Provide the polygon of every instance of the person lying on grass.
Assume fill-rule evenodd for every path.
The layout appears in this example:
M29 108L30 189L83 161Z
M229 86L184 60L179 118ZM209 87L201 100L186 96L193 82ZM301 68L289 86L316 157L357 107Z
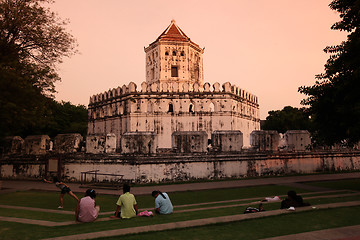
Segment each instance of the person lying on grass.
M281 202L281 209L287 209L291 207L297 207L308 206L311 204L303 202L303 198L300 196L296 194L296 192L291 190L287 193L288 195L288 197L284 200Z
M116 210L115 215L109 217L114 218L130 218L135 217L138 213L138 208L136 200L133 194L130 193L130 187L128 184L124 184L123 187L123 193L119 198L116 204L117 205L117 209Z
M163 193L157 190L156 190L152 192L152 195L155 199L155 213L162 214L171 214L173 211L173 206L169 197L167 193Z
M92 222L96 220L98 216L98 214L100 210L100 206L96 205L96 201L95 200L96 196L96 192L92 189L88 189L85 194L85 197L81 198L80 202L78 202L75 214L75 217L76 221L83 222Z
M63 209L63 198L66 193L67 193L79 202L79 200L75 194L73 193L68 185L60 181L59 181L57 177L53 177L53 181L49 181L45 179L44 178L44 182L49 183L55 183L56 187L57 187L61 190L60 197L60 206L57 208L62 209Z

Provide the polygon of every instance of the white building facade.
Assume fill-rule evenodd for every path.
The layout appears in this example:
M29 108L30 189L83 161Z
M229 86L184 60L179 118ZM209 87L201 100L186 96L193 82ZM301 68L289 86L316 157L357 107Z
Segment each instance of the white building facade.
M173 20L171 23L159 37L145 49L146 57L146 81L142 83L139 90L134 82L90 97L90 102L88 108L89 117L88 126L88 135L105 135L111 133L115 134L117 139L117 150L121 153L121 138L123 134L134 132L148 134L155 133L157 148L171 148L171 136L173 132L184 131L205 131L210 139L212 132L218 130L240 130L243 134L243 146L250 146L250 132L260 129L259 107L258 98L254 95L228 82L221 85L217 82L212 85L203 81L203 49L189 39Z

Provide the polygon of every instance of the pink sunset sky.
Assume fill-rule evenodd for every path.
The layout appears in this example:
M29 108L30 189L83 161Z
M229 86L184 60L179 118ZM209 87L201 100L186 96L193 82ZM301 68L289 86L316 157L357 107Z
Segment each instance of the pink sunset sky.
M297 92L299 86L315 84L315 74L322 73L328 56L322 50L328 45L335 45L346 39L346 33L330 30L331 25L339 19L338 14L327 7L331 0L239 0L207 1L184 0L180 1L146 0L123 1L119 0L58 0L50 7L62 18L68 18L70 22L67 28L78 41L80 54L64 60L58 67L62 82L56 84L57 93L56 100L70 101L74 104L88 105L90 96L127 84L132 81L140 87L141 82L145 81L145 57L144 48L156 39L170 23L173 18L179 27L196 43L205 48L204 57L204 81L212 84L216 82L222 84L228 81L259 97L261 119L265 119L269 110L279 110L286 106L301 107L300 102L305 96Z

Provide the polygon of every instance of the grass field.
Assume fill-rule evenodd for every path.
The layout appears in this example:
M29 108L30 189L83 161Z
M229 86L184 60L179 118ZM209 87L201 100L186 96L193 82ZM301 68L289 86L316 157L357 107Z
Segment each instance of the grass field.
M216 240L220 239L224 240L243 239L249 240L254 239L258 239L304 232L308 231L312 231L330 228L340 227L360 224L360 217L353 218L349 218L355 211L359 211L360 207L356 207L352 208L341 208L337 209L321 210L313 212L304 212L293 214L289 214L263 218L229 223L210 225L202 227L195 227L190 229L172 230L130 235L121 237L122 240L136 240L140 239L155 240L161 239L178 240L182 239L193 240ZM120 239L115 237L103 238L108 240L113 239Z
M64 213L53 213L45 212L46 209L57 210L59 193L36 191L17 192L0 195L0 205L28 207L37 208L31 210L0 207L0 216L49 221L57 223L69 223L68 225L51 227L34 224L27 224L8 221L1 221L0 228L0 239L37 239L125 228L158 224L214 217L242 214L246 206L257 206L256 200L260 200L268 196L285 195L290 188L286 186L269 185L263 186L242 188L178 192L169 194L176 210L172 215L164 216L155 216L151 218L134 218L129 220L106 220L116 208L115 202L119 196L103 195L98 195L96 201L101 207L101 211L110 213L99 216L107 221L82 224L73 224L74 216L70 211L74 211L76 205L75 200L68 196L64 197ZM353 213L359 211L359 206L334 209L318 210L307 212L296 212L288 214L235 222L211 225L189 229L182 229L123 236L120 239L221 239L234 239L234 237L244 239L254 239L328 228L360 224L360 217ZM311 185L324 187L337 190L331 193L311 192L304 189L292 189L303 195L305 201L313 205L319 204L360 200L359 195L341 196L346 194L359 192L360 180L343 180L345 181L311 183ZM136 196L139 208L151 210L155 200L150 196ZM264 208L268 211L279 209L280 202L264 204ZM191 204L191 206L180 206Z

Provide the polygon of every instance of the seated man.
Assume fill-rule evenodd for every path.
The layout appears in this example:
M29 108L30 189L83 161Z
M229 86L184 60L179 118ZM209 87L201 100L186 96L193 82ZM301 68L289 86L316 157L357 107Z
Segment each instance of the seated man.
M169 197L167 193L163 193L157 190L152 192L152 195L155 199L155 212L159 214L171 214L173 211L173 206Z
M122 218L130 218L135 217L138 213L138 209L136 200L133 194L130 193L130 187L128 184L124 184L123 187L123 193L119 198L116 204L117 208L114 216L111 216L111 218L117 218L115 217Z
M302 197L298 195L297 195L295 191L289 191L288 194L288 198L287 198L281 202L281 209L286 209L292 207L297 207L307 206L311 205L308 203L304 203Z
M75 217L76 215L76 221L83 222L91 222L96 220L97 219L100 208L100 207L96 205L95 199L96 195L95 190L91 189L88 189L85 194L85 197L84 197L78 202Z

